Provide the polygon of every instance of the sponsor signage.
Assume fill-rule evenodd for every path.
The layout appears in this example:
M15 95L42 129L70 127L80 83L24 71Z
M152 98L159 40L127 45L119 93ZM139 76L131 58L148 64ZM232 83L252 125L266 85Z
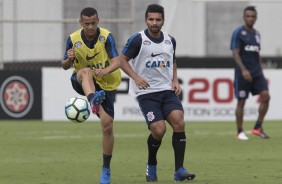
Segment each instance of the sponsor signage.
M234 93L233 83L234 69L178 69L178 78L182 89L182 93L180 97L184 108L186 121L235 121L235 110L237 102ZM70 81L71 71L65 71L62 69L43 68L43 120L67 120L64 114L64 106L67 100L74 96L80 96L72 89ZM127 94L129 82L129 79L126 74L122 73L122 84L117 88L115 107L115 119L121 121L143 121L144 119L135 98ZM270 69L263 71L268 81L271 98L269 109L265 119L272 120L281 120L282 116L281 112L282 108L282 99L280 99L280 94L282 94L282 87L279 81L282 77L282 71L279 69ZM257 120L258 108L260 101L259 95L254 97L250 94L245 106L245 120ZM92 115L89 119L98 120L96 116ZM55 81L51 80L48 76L52 76L57 79Z
M0 76L0 115L1 119L42 119L41 102L41 71L23 71L19 72L7 71L1 71Z

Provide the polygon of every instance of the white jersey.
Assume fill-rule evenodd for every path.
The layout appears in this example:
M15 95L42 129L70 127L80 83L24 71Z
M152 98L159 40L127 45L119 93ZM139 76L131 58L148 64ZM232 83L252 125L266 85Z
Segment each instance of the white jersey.
M172 90L173 68L173 57L174 51L173 44L170 37L167 33L163 32L164 38L161 43L155 43L149 39L143 31L140 32L142 39L141 47L139 53L136 58L132 59L130 63L132 68L136 74L143 78L149 83L150 87L144 90L140 90L133 80L130 78L129 90L129 94L136 96L156 92L167 90Z

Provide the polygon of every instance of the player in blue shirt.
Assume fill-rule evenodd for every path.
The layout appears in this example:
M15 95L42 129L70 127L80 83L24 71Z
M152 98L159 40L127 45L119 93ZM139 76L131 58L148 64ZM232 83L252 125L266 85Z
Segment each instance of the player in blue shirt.
M237 128L238 132L237 137L240 140L248 140L248 138L244 132L243 127L243 120L244 108L245 102L250 92L254 95L260 95L261 101L258 111L259 113L258 118L254 127L252 130L252 135L257 135L265 139L270 138L264 132L262 126L263 122L269 106L270 95L269 95L267 83L262 70L262 63L261 58L259 52L261 48L260 46L261 38L259 32L255 29L253 27L257 19L257 12L254 6L249 6L244 9L243 15L245 24L234 31L232 36L231 43L231 48L234 60L237 65L235 68L235 77L234 86L236 98L238 99L236 110L236 116Z

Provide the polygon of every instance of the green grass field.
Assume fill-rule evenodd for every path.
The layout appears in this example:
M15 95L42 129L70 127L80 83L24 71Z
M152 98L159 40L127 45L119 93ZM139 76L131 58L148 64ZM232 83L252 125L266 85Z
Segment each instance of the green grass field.
M96 122L87 122L80 124L68 122L15 121L0 121L0 184L90 184L99 183L100 172L102 160L100 124ZM282 122L267 121L265 125L265 130L272 138L267 140L252 136L250 132L253 122L245 122L245 129L250 138L250 141L239 141L235 139L235 123L227 122L190 122L186 124L187 136L187 144L185 166L189 171L197 174L196 180L187 183L202 184L282 184ZM145 184L145 168L147 157L147 147L146 143L148 132L145 124L141 122L115 122L115 147L111 166L112 174L112 184ZM158 155L158 176L160 184L169 184L174 183L173 178L174 160L171 142L172 131L169 126Z

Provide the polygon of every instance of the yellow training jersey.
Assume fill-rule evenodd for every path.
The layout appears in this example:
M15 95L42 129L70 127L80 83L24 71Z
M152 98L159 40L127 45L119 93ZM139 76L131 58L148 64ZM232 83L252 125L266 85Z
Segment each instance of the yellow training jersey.
M83 41L81 34L82 29L79 30L71 34L70 36L72 43L75 47L75 58L73 64L74 69L73 73L77 72L79 69L87 67L98 68L104 68L110 65L112 61L111 60L108 55L105 48L105 44L108 36L110 32L107 30L103 28L99 28L100 30L100 34L99 34L97 42L92 49L88 47L87 46ZM120 69L118 69L113 72L101 78L100 77L96 77L93 72L93 77L94 77L97 84L103 89L109 91L114 90L120 85L121 81L121 74Z

